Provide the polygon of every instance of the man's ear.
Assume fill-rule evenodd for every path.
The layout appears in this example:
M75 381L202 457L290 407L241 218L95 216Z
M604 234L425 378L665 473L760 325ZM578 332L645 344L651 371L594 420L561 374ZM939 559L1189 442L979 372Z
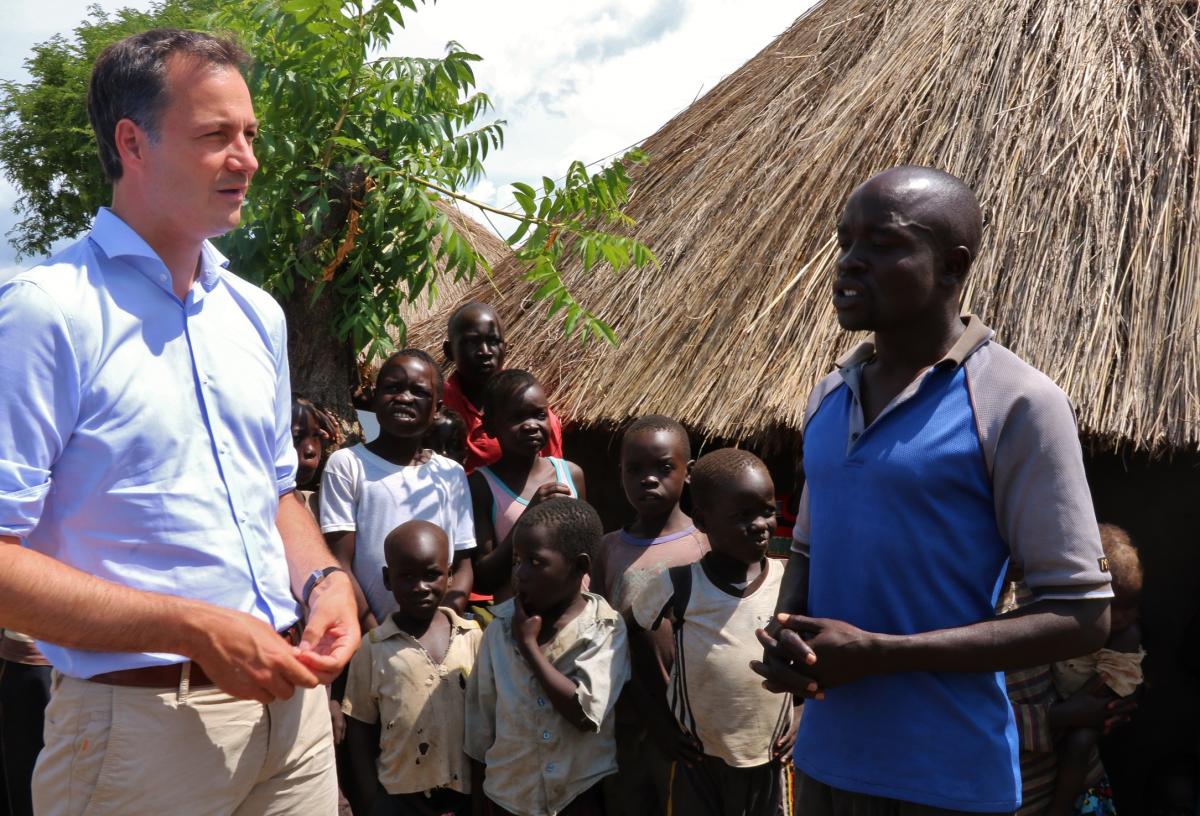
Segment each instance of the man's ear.
M389 592L392 590L387 566L386 565L382 567L382 578L384 586Z
M692 472L695 464L695 459L689 459L686 464L685 469L685 476L684 483L690 485Z
M449 339L446 339L442 345L442 351L447 361L454 362L453 350Z
M943 278L947 284L955 286L963 286L973 259L970 251L967 247L959 245L953 248L946 254L943 272Z
M144 151L150 136L130 118L123 118L117 122L114 131L114 141L121 163L123 171L128 169L132 165L140 163L144 156Z
M585 553L581 553L576 556L574 565L579 574L584 575L590 574L591 565L592 561L591 556Z

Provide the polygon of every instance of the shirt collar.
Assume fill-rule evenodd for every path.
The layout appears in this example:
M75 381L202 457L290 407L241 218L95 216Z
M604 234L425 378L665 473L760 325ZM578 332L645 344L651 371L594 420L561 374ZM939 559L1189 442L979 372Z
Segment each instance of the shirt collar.
M965 328L963 333L947 353L931 367L938 368L948 364L955 367L959 366L978 349L991 340L995 333L973 314L964 315ZM872 334L864 341L836 361L836 366L843 370L851 369L860 366L870 360L875 355L874 335Z
M161 267L166 267L157 254L137 232L107 207L100 207L97 213L90 237L109 258L142 258L151 260ZM229 261L209 240L202 242L198 281L205 290L210 291L219 281L222 271L228 267ZM160 278L154 282L171 292L169 276L165 284ZM148 275L153 281L155 275Z
M369 633L372 642L381 642L394 637L412 637L407 633L402 631L395 622L393 615L388 615L385 620ZM458 615L453 609L446 607L439 607L439 611L447 615L450 621L452 630L458 634L472 629L478 629L479 625L474 621L465 619Z

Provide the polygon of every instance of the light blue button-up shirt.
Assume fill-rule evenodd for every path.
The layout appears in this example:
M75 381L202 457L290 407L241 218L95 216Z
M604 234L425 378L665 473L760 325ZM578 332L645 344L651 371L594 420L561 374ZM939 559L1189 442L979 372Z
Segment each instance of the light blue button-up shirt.
M49 260L0 286L0 534L20 537L24 545L91 574L132 588L192 598L249 613L281 630L298 619L282 542L275 523L280 495L294 488L296 457L292 446L285 321L280 307L269 295L225 270L228 261L208 242L203 245L199 277L183 302L173 293L170 273L152 249L110 210L100 209L91 234ZM102 672L181 661L176 655L91 652L38 643L50 662L66 675L85 678Z

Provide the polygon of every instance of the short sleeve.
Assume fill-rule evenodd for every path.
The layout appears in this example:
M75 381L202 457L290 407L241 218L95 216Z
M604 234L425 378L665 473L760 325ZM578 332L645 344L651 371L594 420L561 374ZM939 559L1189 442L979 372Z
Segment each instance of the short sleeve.
M476 548L475 529L470 489L466 474L462 467L454 463L450 476L450 507L448 508L452 529L448 531L455 553Z
M342 705L343 713L365 723L376 723L379 719L378 701L372 686L373 669L370 636L363 638L358 649L350 662Z
M327 463L321 479L320 502L320 526L323 533L351 531L356 530L356 498L358 482L355 456L348 448L332 453Z
M663 570L644 584L632 600L630 610L636 623L644 630L651 630L668 602L674 594L669 570Z
M597 635L574 660L574 666L567 675L577 684L576 697L586 718L592 723L593 730L598 732L605 719L614 708L618 697L630 674L630 662L625 625L619 615L600 625Z
M81 395L80 371L66 319L56 303L34 282L19 280L0 288L0 399L0 535L24 538L38 525L51 484L52 471L78 421Z
M1025 583L1038 599L1098 597L1111 597L1110 579L1099 538L1099 532L1085 471L1074 414L1067 397L1047 380L1043 384L1034 382L1011 402L994 447L993 484L998 527L1011 552L1013 562L1022 568Z
M281 315L279 336L275 340L276 346L274 350L276 373L276 411L275 468L276 488L279 496L295 489L298 459L292 437L291 405L292 399L286 337L287 333L286 322Z
M497 640L502 641L505 635L503 624L497 621L484 631L476 662L466 684L464 751L467 755L480 762L484 761L487 753L495 742L496 728L496 690L492 649Z
M793 539L790 551L804 556L809 556L809 546L811 535L811 523L807 482L802 489L800 500L798 504L797 513L793 528Z

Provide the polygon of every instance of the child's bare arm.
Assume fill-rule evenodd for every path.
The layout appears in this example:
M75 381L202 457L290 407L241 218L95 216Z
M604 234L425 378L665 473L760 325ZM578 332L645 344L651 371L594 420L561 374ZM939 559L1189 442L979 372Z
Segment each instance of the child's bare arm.
M465 613L474 582L473 571L473 562L469 551L460 551L455 553L452 572L447 592L443 598L442 605L451 607L459 614Z
M541 616L527 616L519 600L515 598L515 612L512 622L513 631L519 650L543 689L547 698L556 711L581 731L594 731L594 725L586 716L577 694L578 687L575 681L563 674L547 659L538 642L542 621Z
M353 572L353 564L356 546L355 531L339 531L324 534L325 541L340 565L345 571L352 584L358 609L360 623L363 633L375 628L378 624L370 610L366 600L365 595Z
M346 769L348 778L344 781L344 789L354 814L363 814L370 813L378 786L376 767L379 751L380 723L364 723L352 716L346 716L346 732L344 744L347 758Z
M567 460L566 464L576 489L578 499L582 500L586 500L586 482L584 473L578 465Z
M1139 625L1135 623L1117 632L1113 632L1107 645L1108 648L1118 652L1129 653L1136 653L1142 646L1142 633Z
M671 669L674 661L674 637L672 624L664 618L654 630L642 629L631 611L625 615L632 667L632 680L625 689L633 696L634 705L645 720L647 728L654 740L668 757L691 765L700 761L702 754L698 742L680 728L667 701L667 691Z

